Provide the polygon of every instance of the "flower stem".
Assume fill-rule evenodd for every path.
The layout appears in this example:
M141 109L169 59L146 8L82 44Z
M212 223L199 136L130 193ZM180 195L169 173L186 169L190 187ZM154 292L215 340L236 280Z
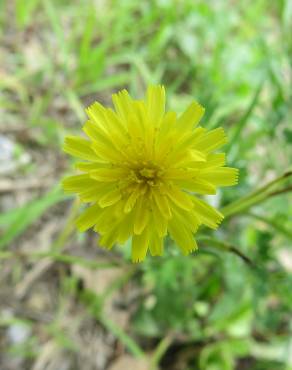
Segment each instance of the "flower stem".
M292 175L292 170L286 172L269 183L246 196L224 207L220 210L224 214L225 218L227 218L235 214L245 211L253 206L262 202L270 197L274 196L279 195L292 190L292 188L288 187L283 189L274 189L284 182Z
M256 267L251 259L238 249L234 246L228 243L215 239L207 237L201 237L197 239L203 243L207 244L218 249L223 250L227 252L230 252L241 258L245 263L251 267Z

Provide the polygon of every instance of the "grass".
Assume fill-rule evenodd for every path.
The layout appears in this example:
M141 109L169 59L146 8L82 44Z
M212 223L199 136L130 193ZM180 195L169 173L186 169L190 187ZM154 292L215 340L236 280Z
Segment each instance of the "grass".
M203 123L208 128L224 126L230 139L227 147L229 163L240 168L240 181L238 187L225 189L215 199L229 218L215 234L202 229L199 236L209 243L203 243L199 252L187 258L179 256L168 241L168 254L160 259L147 259L126 282L121 278L106 287L102 301L86 279L77 277L76 265L92 272L124 268L126 277L130 266L127 247L120 253L99 255L94 247L95 239L92 234L78 235L70 226L62 232L60 228L71 201L54 189L4 193L0 203L0 247L4 249L0 256L2 286L5 303L7 286L14 297L10 306L0 303L0 325L5 339L0 346L0 367L8 367L16 356L23 370L44 359L46 345L52 341L61 354L56 366L60 368L65 357L72 368L93 366L81 328L89 321L84 331L94 337L103 332L102 342L106 343L107 332L115 338L112 347L120 346L122 352L149 357L152 368L173 369L180 360L186 369L245 369L290 370L292 365L289 355L292 300L291 289L291 177L282 175L291 171L291 83L292 77L291 54L291 8L289 1L249 0L245 2L219 1L100 1L71 2L52 0L4 1L0 4L0 32L2 61L0 75L0 107L2 119L0 137L5 136L17 144L17 153L12 161L28 153L31 163L6 176L19 183L30 177L42 179L42 170L47 167L57 184L71 165L61 152L61 144L65 134L79 132L85 118L84 107L96 99L109 105L111 93L125 87L134 95L141 96L148 82L164 83L168 92L168 106L180 112L194 98L207 108ZM51 269L33 284L28 298L17 301L17 287L45 258L52 260ZM120 295L118 303L128 311L128 324L123 329L115 316L107 317L107 303L114 306L112 300L113 292ZM19 323L29 322L33 340L28 338L17 344L7 338ZM37 289L39 283L49 294L50 304L34 311L29 305L29 298L43 300ZM61 323L53 318L64 309L64 317L77 320L76 328L67 328L63 337ZM35 238L42 235L54 222L56 231L42 237L49 240L49 247L43 251ZM104 348L105 364L115 361L115 351ZM64 288L68 273L76 279L75 289ZM257 268L250 267L234 250L247 257ZM133 289L135 296L126 300L125 290ZM99 369L107 369L106 365L95 365ZM5 317L8 306L11 317Z

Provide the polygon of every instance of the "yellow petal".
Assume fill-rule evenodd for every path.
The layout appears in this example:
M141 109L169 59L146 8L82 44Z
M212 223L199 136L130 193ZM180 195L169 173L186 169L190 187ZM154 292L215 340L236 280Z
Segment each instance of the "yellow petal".
M163 215L158 207L155 202L152 202L152 206L151 204L152 210L153 224L154 228L157 232L157 233L160 237L164 237L167 233L167 229L168 219Z
M174 130L176 119L176 113L174 112L167 112L162 119L160 126L157 131L157 138L156 143L159 148L160 143L166 138L168 132L170 132L173 128Z
M88 174L82 174L80 175L68 176L62 180L62 185L65 191L65 192L70 193L75 192L79 192L87 190L88 188L92 188L96 186L97 182L94 180L90 178Z
M196 150L192 149L188 149L184 147L178 150L177 149L171 150L166 159L164 162L165 166L169 166L174 163L178 165L184 166L184 162L186 163L190 160L194 162L205 162L206 160L206 156L203 152Z
M163 238L158 236L158 235L154 232L152 230L150 238L149 245L150 252L152 256L161 256L163 253Z
M206 130L200 127L194 130L193 132L189 132L185 133L177 130L172 132L175 138L174 143L175 143L168 158L168 164L171 160L176 163L181 162L180 156L183 152L186 155L191 154L191 159L194 161L206 161L206 154L201 151L195 149L194 147L201 137L203 137L206 131Z
M198 248L195 240L192 235L192 233L187 231L184 226L184 224L180 223L177 218L173 217L170 222L168 227L171 238L176 242L181 249L183 253L183 254L187 255L188 254L192 251Z
M133 101L132 99L126 90L122 90L122 91L112 95L112 100L116 111L119 117L126 122L128 117L131 112L132 114L132 105Z
M126 169L120 168L100 168L90 172L90 177L98 181L107 182L115 182L121 179L126 176L128 172Z
M104 184L99 184L92 187L88 187L86 190L80 191L78 195L79 195L81 201L84 202L95 202L99 200L101 195L100 194L105 192L106 189L105 188Z
M178 187L179 186L184 189L190 191L200 194L207 194L211 195L212 194L216 194L216 187L211 183L200 178L202 177L198 176L198 178L182 180L176 180L175 183Z
M106 161L120 163L123 158L121 152L119 152L114 148L112 146L106 145L100 142L98 143L94 142L93 144L92 142L92 148L95 153L96 156L99 160L102 159Z
M88 174L84 174L78 175L68 177L63 180L62 183L65 193L78 193L82 201L87 202L97 201L101 197L109 191L109 187L106 184L97 182L97 181L90 178Z
M134 222L135 212L133 211L124 216L119 225L118 234L118 241L122 244L126 242L131 236L133 233L134 226Z
M114 131L112 130L114 129L119 133L120 137L121 137L126 134L126 128L123 122L118 116L112 109L107 108L106 111L106 116L108 124L112 127L111 128L109 131L110 132Z
M166 196L162 194L157 191L153 191L152 194L152 196L159 210L163 216L167 219L169 219L171 216L171 212L169 204L169 202Z
M193 204L191 198L191 196L180 190L177 187L173 186L171 188L167 190L167 194L170 199L178 206L181 208L189 211L190 210L193 208Z
M198 175L199 171L199 169L193 168L183 167L185 168L170 168L166 170L163 174L163 179L166 180L172 180L174 181L179 180L183 180L192 179Z
M226 161L226 157L225 153L212 153L208 155L206 161L202 166L203 169L208 168L212 168L217 167L224 166Z
M198 219L204 224L209 227L213 229L216 229L221 221L222 221L224 217L221 213L205 202L195 197L193 197L194 209L195 214Z
M230 186L234 185L238 183L238 173L239 173L238 169L234 168L227 167L224 167L220 168L215 168L208 170L202 170L200 174L200 177L205 180L217 186Z
M171 152L172 153L176 140L175 133L171 131L169 133L165 135L165 137L158 142L156 144L155 151L154 149L155 156L158 160L159 162L163 162L163 161L167 155L168 156Z
M86 122L83 127L83 130L86 134L92 141L101 142L105 145L108 145L112 147L112 142L105 132L106 131L101 130L101 128L94 122L89 120L89 121Z
M120 105L119 109L120 113L119 115L115 113L121 123L122 121L124 128L120 130L121 134L119 135L119 139L121 143L119 145L127 148L127 153L135 153L138 148L136 148L137 140L144 144L143 139L145 132L145 128L144 124L146 119L146 114L145 105L143 101L132 100L128 95L129 101L125 96L121 101L120 97L116 97L116 106ZM114 140L117 140L116 136ZM135 143L135 145L132 144Z
M141 187L140 185L136 185L128 198L126 202L124 207L124 211L125 213L129 213L133 208L135 205L137 200L141 194Z
M115 189L115 190L110 191L101 197L98 203L99 203L100 207L102 207L102 208L110 206L118 202L121 198L121 193L119 189Z
M125 135L125 131L123 132L120 131L120 126L115 123L119 122L118 119L115 119L114 113L109 110L105 112L105 117L107 121L107 129L102 129L93 121L87 121L83 127L83 130L90 139L94 142L101 143L105 146L109 146L113 150L122 151L124 147L128 145L128 140Z
M78 137L71 136L67 136L65 139L65 144L64 142L63 150L67 153L72 155L72 156L91 161L98 161L97 155L91 147L91 142L85 139Z
M177 125L180 129L184 131L191 130L199 123L201 119L204 114L205 110L200 104L196 102L192 102L190 105L183 114L179 117L177 121Z
M117 237L118 225L114 225L110 230L103 234L99 240L99 245L104 247L110 250L117 241Z
M199 138L195 144L195 149L200 151L207 152L207 153L219 148L227 142L227 138L224 131L222 127L219 127L219 128L209 131Z
M196 215L194 210L190 211L186 211L181 209L182 208L175 207L171 210L173 211L173 216L175 220L180 222L186 229L192 233L196 233L200 224L201 224L199 220Z
M143 232L139 235L134 235L132 239L132 261L135 262L140 262L145 259L149 244L149 232L148 228L145 228Z
M206 162L206 158L205 154L201 151L193 149L191 149L190 152L191 157L193 161L200 162L206 163L204 162Z
M79 162L75 163L75 168L81 171L85 172L89 172L97 169L102 168L105 166L107 166L109 165L104 163L106 162L101 162L99 163L95 162L91 163L87 162Z
M121 133L118 132L116 128L112 128L111 131L102 130L95 122L91 121L87 121L83 127L83 130L89 138L93 141L94 145L93 148L96 153L100 156L105 159L112 159L117 160L121 158L121 156L125 156L124 149L128 144L127 139L123 137ZM109 124L106 126L110 126Z
M86 112L91 121L93 121L99 128L101 130L104 132L107 132L105 113L106 110L105 109L100 103L96 102L93 103L93 104L89 106L86 110Z
M149 218L149 210L147 205L144 199L142 198L140 198L136 205L136 210L134 228L134 233L137 234L141 234L142 232L145 228L148 222Z
M151 125L158 127L163 116L165 111L165 90L163 86L157 85L155 86L149 86L147 92L147 102L146 100L147 114Z
M101 215L101 209L98 204L94 204L94 205L87 208L79 217L76 222L77 228L78 226L79 231L84 231L95 225L95 224Z
M101 208L101 217L97 220L93 230L101 234L104 234L108 232L112 229L113 225L118 225L119 221L116 216L115 213L115 208L116 204L111 207Z

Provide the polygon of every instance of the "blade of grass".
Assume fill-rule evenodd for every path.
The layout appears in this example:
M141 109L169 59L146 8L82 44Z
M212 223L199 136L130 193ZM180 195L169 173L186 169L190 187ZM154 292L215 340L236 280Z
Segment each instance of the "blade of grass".
M112 268L117 266L117 263L113 262L95 262L97 261L87 259L77 256L65 254L53 252L38 252L28 253L18 252L0 251L0 260L2 260L14 258L27 259L31 261L41 259L48 257L56 262L59 262L71 265L75 265L74 264L86 267L91 269L104 268Z
M89 289L83 289L78 295L80 300L85 305L92 316L97 320L123 344L124 344L128 351L135 357L141 357L145 356L144 352L136 342L116 323L107 317L102 311L103 306L104 302L104 298L102 295L98 295L94 292Z
M68 54L69 56L68 47L64 35L63 27L62 26L59 20L59 17L57 9L56 9L53 1L47 0L42 0L42 3L44 7L44 9L49 21L52 29L56 37L56 39L59 45L59 50L62 56L62 57L64 64L64 68L67 72L68 68Z
M81 102L76 93L72 90L66 90L65 93L68 102L72 109L75 113L79 120L81 122L85 121L86 116L84 107L83 106Z
M107 329L109 331L118 339L119 339L121 343L123 343L130 353L135 357L142 357L145 355L143 351L133 339L120 327L114 322L108 318L104 315L102 315L100 319L101 322Z
M24 1L20 0L17 0L15 4L16 22L17 20L18 25L24 27L30 24L34 15L34 11L38 5L40 1L41 0L28 0Z
M78 94L83 95L100 92L100 91L108 89L113 89L128 84L130 80L131 74L130 72L120 72L120 73L109 76L105 76L99 80L94 83L77 88Z
M234 143L237 143L242 132L250 117L254 110L257 105L262 90L263 88L264 83L263 79L260 83L253 96L250 103L242 117L239 121L235 127L234 131L229 136L228 143L226 146L226 150L227 154L230 150L231 152L231 157L233 158L235 157L235 153L233 152L234 148L238 148L238 146L235 146Z
M173 335L168 335L160 341L157 346L151 358L150 365L150 370L155 370L159 369L159 363L161 359L166 352L167 350L170 346L173 340Z
M58 202L62 201L68 197L64 195L59 187L57 187L46 194L40 199L32 201L20 208L9 212L7 214L3 214L0 219L0 223L8 225L8 227L5 231L0 241L0 249L7 247L11 242L28 228L32 224L49 208Z

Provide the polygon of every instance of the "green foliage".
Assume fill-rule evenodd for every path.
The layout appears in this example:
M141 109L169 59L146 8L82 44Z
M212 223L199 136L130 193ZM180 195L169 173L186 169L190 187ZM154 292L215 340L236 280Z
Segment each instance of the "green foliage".
M140 96L149 82L165 83L169 96L168 105L180 112L194 97L207 108L203 124L210 128L220 125L226 129L230 140L228 147L228 163L240 169L240 182L237 187L225 189L209 200L223 209L226 219L219 230L213 234L205 229L199 230L199 251L188 257L180 256L169 244L167 254L159 259L149 258L144 264L125 274L125 279L119 279L101 296L88 289L79 292L76 279L63 278L61 285L65 300L72 296L82 304L86 313L95 319L135 356L141 356L145 353L130 335L161 341L154 353L153 370L171 344L190 347L192 351L187 364L189 370L230 370L234 369L267 370L292 370L291 349L291 321L292 301L291 252L292 228L291 175L287 176L291 162L291 53L292 49L291 34L292 7L290 1L249 0L245 1L141 0L105 1L15 0L12 8L9 1L0 2L0 26L1 54L8 56L0 81L0 103L9 118L36 133L35 142L41 150L56 151L65 132L79 131L85 118L83 107L96 99L108 103L111 92L126 87L136 96ZM0 214L1 239L0 248L7 248L13 243L53 205L66 199L59 191L52 190L22 207ZM105 301L130 278L142 290L135 303L135 314L128 334L103 313ZM45 257L70 267L77 265L92 269L112 267L119 264L95 261L61 252L72 232L69 226L48 252L32 254L26 257L34 261ZM46 326L46 332L62 348L75 353L76 348L69 334L63 332L57 320ZM33 336L23 344L10 346L11 355L34 357L39 350L38 340ZM20 42L10 45L9 31L20 36ZM14 258L9 250L0 255L2 259ZM16 323L1 320L0 325L8 328ZM128 266L127 258L121 257L122 263Z
M41 216L48 208L66 198L59 189L54 189L40 199L34 200L23 206L0 215L0 227L3 226L5 227L2 238L0 242L0 248L3 249L33 223L41 217Z

